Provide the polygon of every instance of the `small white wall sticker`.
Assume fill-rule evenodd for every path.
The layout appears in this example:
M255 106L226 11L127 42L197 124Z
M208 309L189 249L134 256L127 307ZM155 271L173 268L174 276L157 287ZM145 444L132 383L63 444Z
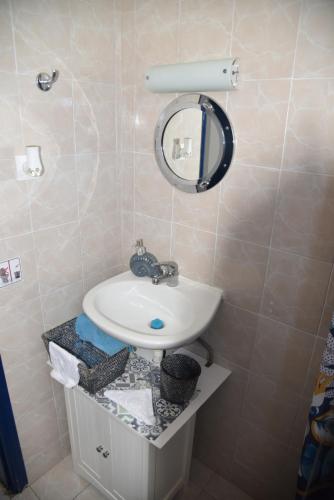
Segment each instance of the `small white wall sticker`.
M15 257L17 258L10 259L6 261L0 262L0 288L14 283L18 281L22 280L21 264L20 257Z

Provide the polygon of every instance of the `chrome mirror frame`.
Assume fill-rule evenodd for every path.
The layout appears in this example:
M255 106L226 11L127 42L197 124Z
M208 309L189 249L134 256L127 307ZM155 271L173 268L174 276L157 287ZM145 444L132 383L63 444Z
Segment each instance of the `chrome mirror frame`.
M224 110L213 100L207 96L202 94L184 94L171 102L162 112L155 127L154 146L156 160L163 175L172 185L183 191L190 193L194 193L206 191L220 182L226 173L232 161L234 149L234 138L232 126ZM172 171L165 157L163 149L163 139L165 130L168 123L175 114L180 111L188 108L196 108L200 110L205 109L207 113L215 116L216 121L219 125L224 147L224 151L222 156L213 170L206 176L194 180L190 180L180 177Z

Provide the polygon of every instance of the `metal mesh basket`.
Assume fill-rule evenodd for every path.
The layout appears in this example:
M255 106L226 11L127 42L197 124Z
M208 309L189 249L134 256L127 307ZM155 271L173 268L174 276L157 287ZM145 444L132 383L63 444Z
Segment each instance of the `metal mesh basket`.
M79 383L82 387L92 394L94 394L117 378L124 372L129 354L129 350L125 348L112 356L102 351L89 342L82 341L75 331L75 319L73 319L41 335L48 353L49 353L49 343L51 340L78 358L80 362L78 366L80 378Z
M174 354L166 356L162 361L161 366L160 386L161 392L161 397L174 403L183 403L190 400L195 390L198 379L201 373L201 368L198 362L191 357L181 354Z

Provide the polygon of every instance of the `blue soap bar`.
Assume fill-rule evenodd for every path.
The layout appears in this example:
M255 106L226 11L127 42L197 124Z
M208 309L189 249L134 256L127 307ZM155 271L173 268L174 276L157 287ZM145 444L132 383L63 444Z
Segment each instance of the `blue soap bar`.
M160 329L164 327L164 323L161 319L157 318L151 321L150 326L153 329Z

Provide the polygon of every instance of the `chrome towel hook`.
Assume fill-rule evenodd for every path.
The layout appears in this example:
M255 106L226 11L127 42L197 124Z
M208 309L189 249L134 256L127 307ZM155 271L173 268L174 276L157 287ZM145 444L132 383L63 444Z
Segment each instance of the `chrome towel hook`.
M43 91L49 91L52 87L52 86L57 80L59 75L59 71L55 69L52 72L52 76L46 73L39 73L37 76L36 83L38 87L39 88Z

